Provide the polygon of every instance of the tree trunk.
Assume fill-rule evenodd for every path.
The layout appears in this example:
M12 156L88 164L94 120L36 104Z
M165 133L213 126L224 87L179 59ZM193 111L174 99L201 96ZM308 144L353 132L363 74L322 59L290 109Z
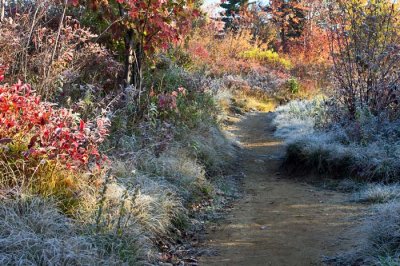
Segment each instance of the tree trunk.
M286 34L285 30L285 26L283 25L281 29L281 37L282 49L284 53L287 53L288 52L287 45Z
M140 90L141 86L142 78L141 74L142 66L143 55L142 50L140 43L135 43L134 33L133 30L128 30L125 40L126 53L125 62L125 86L131 85L135 85L136 88Z
M128 31L125 38L125 46L126 50L125 57L125 84L126 86L130 85L134 83L134 71L133 67L134 67L135 58L134 41L133 30L128 30Z
M0 21L1 23L4 19L5 15L5 0L0 0Z
M135 58L133 70L134 69L133 73L134 75L134 81L137 87L140 91L141 93L142 85L142 73L143 55L143 51L141 43L137 43L135 50Z

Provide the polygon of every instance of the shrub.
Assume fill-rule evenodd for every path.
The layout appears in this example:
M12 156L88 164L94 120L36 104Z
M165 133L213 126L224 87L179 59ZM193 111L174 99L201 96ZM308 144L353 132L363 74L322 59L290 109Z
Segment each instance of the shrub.
M100 117L95 123L91 122L86 123L76 114L67 109L57 108L53 104L41 101L40 97L36 95L29 85L19 82L13 85L0 85L0 149L1 153L0 164L2 181L0 185L4 188L17 186L28 187L40 190L45 186L55 186L55 179L64 173L63 182L71 183L69 173L95 170L95 166L101 167L106 158L99 153L98 149L99 145L104 139L107 134L108 121Z
M221 76L227 73L232 74L248 73L250 71L255 67L260 67L260 62L252 62L241 57L241 53L251 50L254 46L254 36L250 29L242 29L238 32L228 31L223 35L219 35L219 31L213 28L212 22L197 29L190 40L189 40L187 49L189 54L192 56L193 69L202 69L214 76Z
M156 118L171 122L173 122L176 126L193 128L202 123L214 123L218 112L216 104L211 94L207 90L207 80L198 73L191 73L170 62L162 69L158 69L149 73L146 83L152 88L149 94L150 105L154 106L157 110L153 114Z
M323 101L316 99L309 101L304 101L294 100L285 105L281 106L276 109L276 116L274 119L274 124L276 127L275 135L282 138L286 139L287 141L314 133L316 128L322 127L326 124L328 119L326 107Z
M292 65L290 61L281 57L279 54L271 50L262 50L258 48L253 48L253 49L246 51L242 52L239 56L245 59L255 60L261 62L272 65L272 66L281 67L288 70L292 68Z
M0 64L0 82L2 82L4 80L6 67L5 66Z
M334 73L337 83L337 99L346 109L351 118L355 118L357 108L367 109L375 115L386 113L391 117L398 117L399 111L399 96L397 90L399 83L400 56L398 52L400 37L400 24L398 23L399 11L393 1L385 0L377 0L364 4L360 1L338 1L335 7L331 8L331 47L334 65Z
M88 29L81 26L78 20L68 16L60 26L60 34L58 38L58 24L62 10L56 5L41 1L30 3L29 7L25 5L14 7L19 9L18 14L9 19L2 21L0 40L0 63L10 67L7 77L7 81L12 81L22 77L25 82L29 82L36 90L38 95L44 96L46 100L56 100L65 105L69 98L74 102L84 97L86 92L79 90L80 85L90 84L99 89L99 94L104 95L117 88L122 76L123 66L114 59L114 54L93 40L96 36ZM57 47L54 46L57 38Z

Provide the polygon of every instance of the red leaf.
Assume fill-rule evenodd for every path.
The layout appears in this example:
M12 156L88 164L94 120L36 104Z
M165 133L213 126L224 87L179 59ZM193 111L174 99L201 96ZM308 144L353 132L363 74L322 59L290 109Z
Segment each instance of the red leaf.
M34 145L36 142L38 138L38 135L36 135L32 137L29 143L28 148L29 149L31 149Z
M79 131L82 132L84 131L85 125L84 121L82 120L80 120Z
M68 3L74 5L72 6L77 7L79 4L79 0L69 0Z

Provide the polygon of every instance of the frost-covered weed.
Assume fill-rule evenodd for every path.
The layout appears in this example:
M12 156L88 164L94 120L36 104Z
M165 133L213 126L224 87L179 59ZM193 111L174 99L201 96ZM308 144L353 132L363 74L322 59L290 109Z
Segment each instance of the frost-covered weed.
M186 220L187 214L183 199L184 189L174 185L162 176L151 175L138 171L133 160L115 161L111 174L101 186L99 191L93 191L93 193L86 193L86 199L76 216L78 221L86 224L96 233L95 237L96 245L100 247L100 251L115 253L122 257L124 263L131 264L139 259L152 260L156 259L154 239L170 237L172 233L176 228L175 224L176 220Z

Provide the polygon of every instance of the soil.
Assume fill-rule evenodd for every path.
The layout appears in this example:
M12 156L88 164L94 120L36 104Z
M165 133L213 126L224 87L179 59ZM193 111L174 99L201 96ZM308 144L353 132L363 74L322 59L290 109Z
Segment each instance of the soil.
M230 131L236 136L243 146L239 167L244 174L243 186L244 196L235 203L232 209L220 223L207 226L206 245L216 251L216 256L201 257L200 265L284 265L292 266L301 265L324 265L323 260L324 256L332 256L340 252L349 250L357 244L357 233L354 229L361 219L362 215L365 210L363 206L349 201L349 196L345 193L328 190L300 181L287 173L281 167L285 149L284 144L273 135L274 129L272 122L274 113L250 113L233 125Z

